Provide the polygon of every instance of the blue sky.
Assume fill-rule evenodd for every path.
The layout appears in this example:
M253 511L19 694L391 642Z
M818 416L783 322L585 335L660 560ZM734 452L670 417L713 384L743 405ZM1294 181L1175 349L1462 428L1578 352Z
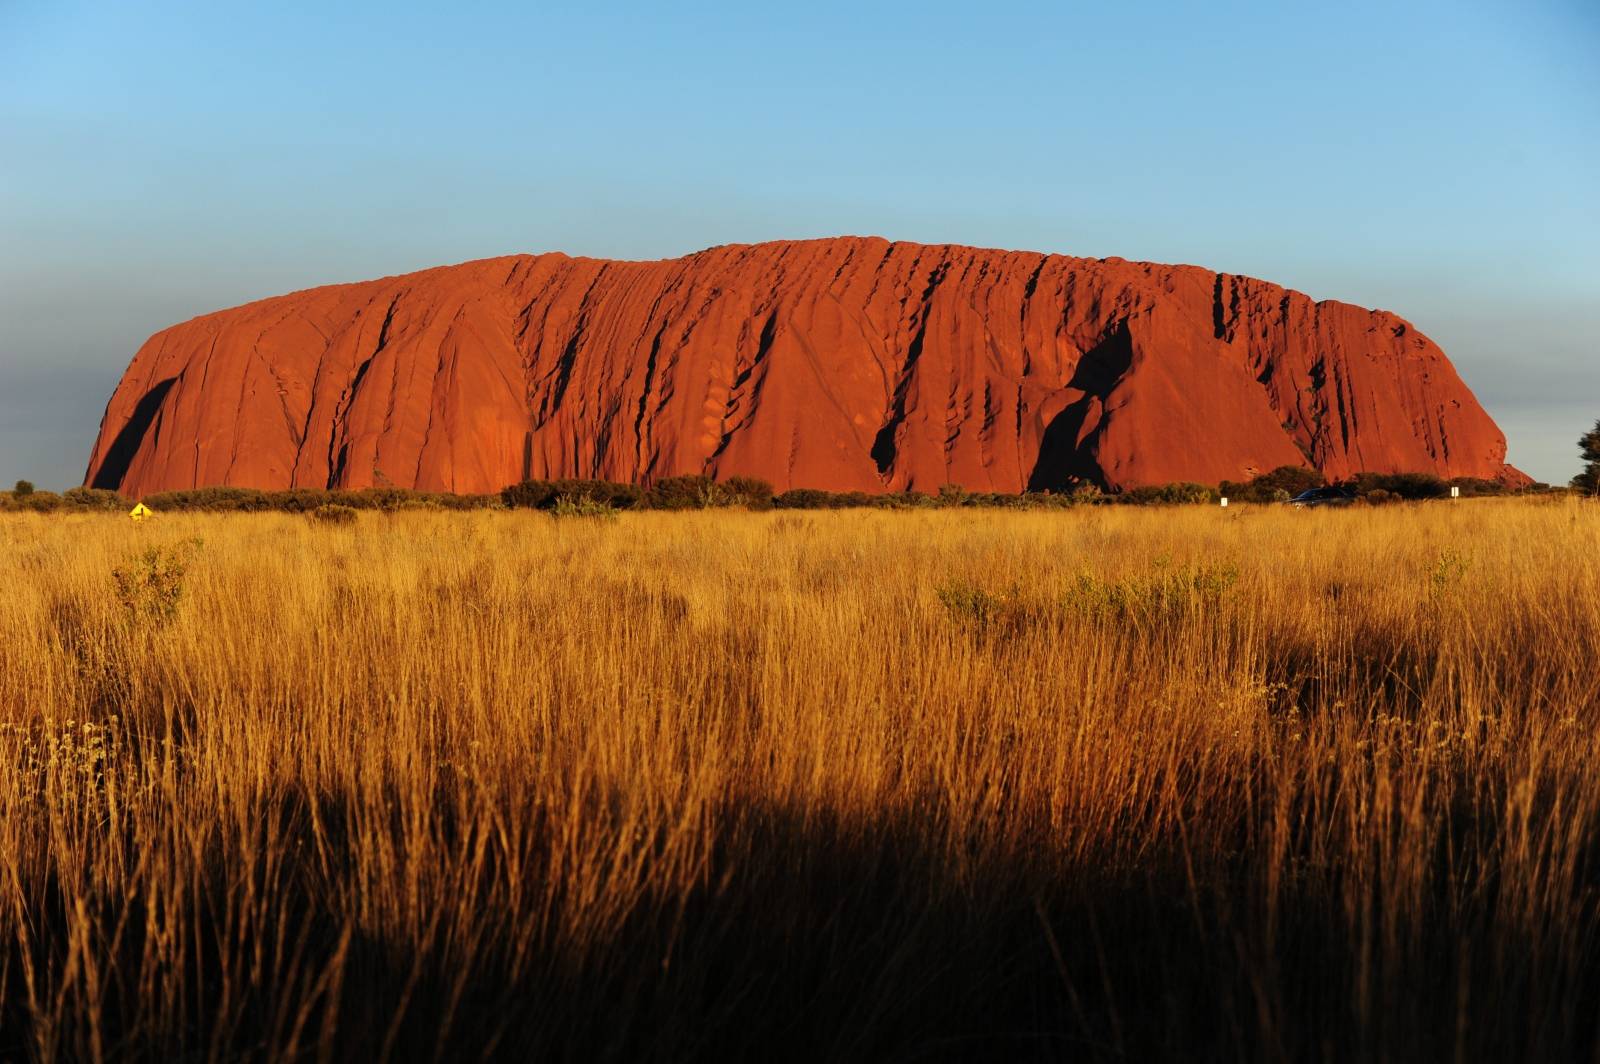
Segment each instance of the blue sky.
M556 250L599 256L662 257L730 241L845 234L1195 263L1403 314L1439 341L1511 439L1512 460L1540 479L1563 480L1577 470L1575 438L1600 417L1600 6L1588 0L1466 0L1454 3L795 4L261 4L0 0L0 484L25 475L50 488L78 483L106 400L135 348L154 330L200 313L289 290L510 252Z

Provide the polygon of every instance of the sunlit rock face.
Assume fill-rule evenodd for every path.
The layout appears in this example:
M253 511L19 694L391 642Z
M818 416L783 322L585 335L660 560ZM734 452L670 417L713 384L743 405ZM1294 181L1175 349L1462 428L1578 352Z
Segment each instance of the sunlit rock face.
M675 260L623 263L550 254L484 260L367 282L307 290L204 316L157 333L137 353L109 402L85 481L131 495L216 484L267 488L396 486L434 491L487 492L526 478L583 477L640 483L685 472L762 477L779 489L930 490L952 483L983 491L1057 490L1085 482L1112 489L1165 482L1238 480L1285 465L1313 465L1333 479L1368 470L1512 479L1503 436L1435 344L1394 314L1311 298L1263 281L1190 267L843 238L713 248Z

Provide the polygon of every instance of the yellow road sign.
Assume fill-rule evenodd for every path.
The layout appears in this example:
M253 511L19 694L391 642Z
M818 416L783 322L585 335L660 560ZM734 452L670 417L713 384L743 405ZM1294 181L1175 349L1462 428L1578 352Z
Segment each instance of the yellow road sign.
M130 518L136 522L142 521L155 514L140 501L129 513Z

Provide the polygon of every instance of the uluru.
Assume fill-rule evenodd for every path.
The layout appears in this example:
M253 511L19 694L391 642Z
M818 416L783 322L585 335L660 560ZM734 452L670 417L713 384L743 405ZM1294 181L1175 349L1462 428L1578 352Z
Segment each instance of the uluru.
M761 477L778 489L933 490L947 482L982 491L1060 490L1085 482L1112 490L1166 482L1239 480L1286 465L1313 466L1331 479L1363 472L1430 472L1449 477L1510 478L1505 439L1438 346L1396 314L1311 297L1259 280L1195 267L851 238L720 246L680 258L645 262L606 261L554 253L488 259L366 282L310 289L203 316L157 333L138 350L109 402L85 481L131 495L220 484L264 488L390 486L452 492L489 492L525 478L581 477L643 483L679 473Z

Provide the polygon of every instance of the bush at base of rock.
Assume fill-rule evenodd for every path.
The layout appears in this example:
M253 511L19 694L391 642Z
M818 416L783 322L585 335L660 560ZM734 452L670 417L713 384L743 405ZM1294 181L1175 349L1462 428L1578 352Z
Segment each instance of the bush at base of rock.
M1223 481L1219 488L1219 494L1236 502L1267 503L1284 501L1311 489L1324 486L1326 482L1322 475L1315 470L1296 466L1283 466L1244 482Z
M0 510L11 512L49 513L61 508L63 504L61 496L53 492L36 490L25 495L20 496L14 493L6 493L0 499Z
M499 497L504 506L512 508L552 509L559 498L586 499L609 506L614 509L631 509L638 506L643 496L642 490L636 486L599 480L569 479L552 480L528 480L502 489Z
M548 511L554 518L583 518L616 521L618 517L618 510L610 505L586 496L571 496L563 495L557 497L553 505Z
M1113 502L1129 505L1190 505L1214 502L1218 497L1217 490L1204 485L1192 483L1175 483L1166 485L1142 487L1127 490L1115 496Z
M126 512L133 504L115 491L85 487L74 487L64 492L61 497L63 505L83 510L96 510L112 512Z
M652 484L644 499L645 506L652 509L673 510L736 507L751 509L770 509L773 505L773 489L767 482L754 478L735 476L719 482L705 475L684 475L661 479Z
M1283 467L1246 482L1225 481L1216 489L1194 482L1146 486L1113 493L1085 483L1060 492L977 493L955 484L942 485L936 494L913 490L879 493L798 487L776 494L765 480L734 476L720 481L699 474L665 478L648 487L588 479L531 480L508 486L495 494L457 494L393 488L341 489L299 488L273 492L241 487L212 487L161 492L142 499L154 512L268 512L311 513L329 504L359 511L456 511L516 508L552 510L559 498L585 499L614 510L641 509L675 510L738 507L751 510L872 508L897 510L951 508L1051 509L1100 504L1141 505L1215 504L1220 494L1237 503L1280 503L1324 482L1320 474L1302 467ZM1500 482L1473 478L1442 479L1429 473L1360 474L1346 483L1362 497L1377 494L1376 502L1447 498L1451 487L1460 487L1462 498L1557 491L1543 484L1515 491ZM76 487L59 494L47 491L0 492L0 512L126 512L135 502L111 490Z
M158 493L142 500L155 512L272 512L309 513L324 505L337 505L359 510L392 512L424 503L446 510L468 510L500 507L499 495L464 495L393 488L371 488L358 490L301 488L273 491L235 487L209 487Z
M1384 491L1407 500L1415 500L1444 497L1449 494L1447 482L1435 475L1427 473L1399 473L1387 474L1363 473L1354 476L1352 483L1357 493L1363 496L1379 491Z

